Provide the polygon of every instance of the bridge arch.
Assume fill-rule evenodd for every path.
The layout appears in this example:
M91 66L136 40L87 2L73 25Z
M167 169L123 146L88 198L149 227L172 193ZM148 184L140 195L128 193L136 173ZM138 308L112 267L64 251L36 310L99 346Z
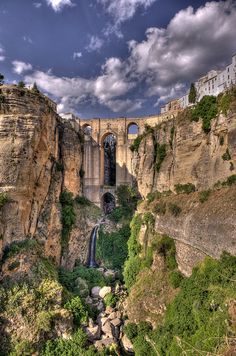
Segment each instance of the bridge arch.
M110 213L115 209L116 205L116 201L115 197L112 193L108 192L107 192L102 196L101 201L101 205L103 210L105 214L109 214Z
M130 122L127 127L127 138L129 139L133 139L139 135L139 125L135 122Z
M85 135L91 136L92 134L92 126L90 124L86 123L83 125L82 126L82 130Z
M110 186L115 186L116 184L116 155L117 143L117 139L116 135L112 132L107 132L102 136L101 143L101 185Z

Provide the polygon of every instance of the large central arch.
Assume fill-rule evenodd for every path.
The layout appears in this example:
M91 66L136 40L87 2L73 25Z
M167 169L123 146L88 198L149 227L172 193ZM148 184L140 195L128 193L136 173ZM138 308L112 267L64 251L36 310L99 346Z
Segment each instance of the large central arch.
M116 186L116 153L117 141L116 136L113 132L108 132L102 137L101 144L101 185L106 186Z

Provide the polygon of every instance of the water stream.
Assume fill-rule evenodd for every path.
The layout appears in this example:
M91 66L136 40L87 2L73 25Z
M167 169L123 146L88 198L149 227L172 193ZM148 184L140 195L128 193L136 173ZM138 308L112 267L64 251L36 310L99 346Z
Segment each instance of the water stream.
M97 226L96 224L92 231L90 239L89 251L88 260L88 267L92 267L93 268L98 267L98 263L97 265L95 258L96 252L96 244L97 234L99 227L99 223Z

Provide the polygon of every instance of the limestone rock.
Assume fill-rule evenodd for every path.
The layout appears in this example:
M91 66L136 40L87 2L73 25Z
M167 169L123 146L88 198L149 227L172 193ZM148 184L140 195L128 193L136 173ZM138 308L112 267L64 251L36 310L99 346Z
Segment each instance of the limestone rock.
M133 345L131 341L130 341L126 335L124 335L121 340L121 344L125 351L128 352L132 353L133 351Z
M88 337L89 341L93 342L95 340L99 340L101 336L101 329L99 325L95 325L93 326L89 326L84 329L84 330Z
M99 295L101 288L98 286L96 286L91 289L91 293L92 297L99 297Z
M106 295L110 293L111 293L111 287L105 286L102 288L101 289L99 292L99 295L102 299L105 298Z
M119 318L116 318L111 320L111 324L115 327L116 327L120 326L122 322Z

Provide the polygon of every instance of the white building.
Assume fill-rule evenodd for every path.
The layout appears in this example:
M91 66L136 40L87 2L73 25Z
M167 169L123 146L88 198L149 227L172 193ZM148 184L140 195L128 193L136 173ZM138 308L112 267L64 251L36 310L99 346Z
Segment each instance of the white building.
M228 65L222 70L213 70L209 71L206 75L200 78L194 83L196 88L197 96L197 103L206 95L211 95L216 96L227 89L231 86L236 84L236 53L232 57L232 63ZM192 105L189 102L189 92L179 99L180 107L183 109ZM165 113L168 112L168 106L166 105L160 110L164 110L165 107Z

